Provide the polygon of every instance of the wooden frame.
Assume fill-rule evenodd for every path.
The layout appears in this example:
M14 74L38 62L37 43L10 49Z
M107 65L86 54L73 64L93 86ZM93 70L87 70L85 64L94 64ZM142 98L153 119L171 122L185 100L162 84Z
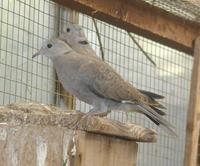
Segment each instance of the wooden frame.
M185 166L196 166L197 164L198 145L199 135L200 123L199 119L200 113L200 38L199 36L196 40L195 44L194 55L194 63L192 77L191 82L190 99L188 112L187 119L186 139L185 152Z
M181 51L191 54L193 54L193 46L195 38L200 35L200 25L196 23L190 21L174 15L159 8L139 0L104 0L52 0L64 6L77 10L81 12L99 19L131 32L135 33L148 38Z

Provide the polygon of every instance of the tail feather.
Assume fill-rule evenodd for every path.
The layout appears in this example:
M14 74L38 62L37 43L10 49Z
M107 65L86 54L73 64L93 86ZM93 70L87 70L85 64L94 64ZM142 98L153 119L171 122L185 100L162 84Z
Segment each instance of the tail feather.
M165 112L155 107L151 106L150 107L160 115L163 116L167 115L166 114Z
M155 100L153 98L152 101L153 105L156 105L154 106L162 109L166 109L167 108Z
M140 111L144 114L155 123L155 124L164 129L171 135L173 136L177 136L173 129L174 127L166 120L160 115L158 113L148 106L143 104L142 104L137 105L141 108Z
M161 108L162 109L166 109L166 107L161 104L157 101L155 100L158 99L162 99L165 97L148 91L143 90L139 90L142 94L146 96L149 104L153 107Z
M156 93L151 92L143 90L138 89L141 93L146 95L152 98L153 99L161 99L166 98L164 96L156 94Z
M158 126L159 126L160 123L155 120L150 116L147 114L145 114L146 116Z

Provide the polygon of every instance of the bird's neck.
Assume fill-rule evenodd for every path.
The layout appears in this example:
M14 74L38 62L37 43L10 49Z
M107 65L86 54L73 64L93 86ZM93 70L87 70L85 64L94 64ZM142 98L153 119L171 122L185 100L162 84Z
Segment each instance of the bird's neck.
M50 57L50 59L54 60L58 58L67 54L68 54L74 50L71 49L69 50L63 50L62 52L56 53L56 55Z
M64 55L64 54L68 54L74 50L70 49L69 50L65 50L61 53Z

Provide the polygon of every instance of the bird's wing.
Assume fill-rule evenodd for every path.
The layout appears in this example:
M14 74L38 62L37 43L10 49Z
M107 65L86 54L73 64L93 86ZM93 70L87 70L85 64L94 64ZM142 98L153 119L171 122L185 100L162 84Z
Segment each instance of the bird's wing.
M80 73L81 81L88 86L89 89L98 95L102 97L117 101L140 101L143 96L140 92L129 83L127 82L118 74L107 64L103 62L93 59L89 61L87 62L89 63L83 63L80 68Z
M159 113L164 114L160 109L161 107L161 109L166 108L163 106L158 102L154 99L147 95L141 92L126 81L117 73L115 72L113 68L106 63L97 59L93 58L89 58L87 62L82 64L79 70L81 82L86 85L91 91L97 95L103 98L106 98L117 101L132 101L147 104Z

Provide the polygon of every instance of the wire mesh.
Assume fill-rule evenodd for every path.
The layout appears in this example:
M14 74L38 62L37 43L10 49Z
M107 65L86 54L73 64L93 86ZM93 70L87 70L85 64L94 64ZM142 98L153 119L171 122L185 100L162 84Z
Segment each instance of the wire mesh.
M36 60L33 60L31 56L40 46L43 41L53 35L56 32L54 31L56 24L56 17L55 4L44 2L46 1L16 1L9 0L7 1L0 1L0 18L1 22L0 29L1 34L0 41L1 48L0 59L0 95L1 97L0 104L5 104L16 101L21 100L34 100L43 102L52 103L53 101L54 88L53 71L51 63L46 59L40 57Z
M194 22L200 23L200 1L198 0L142 0L144 1L151 4L151 5L156 6L165 10L171 13L180 17L182 17L186 19L190 20Z
M192 57L183 53L149 40L137 35L133 34L135 38L139 43L157 64L156 68L149 62L138 47L133 42L125 31L100 21L98 21L97 24L99 28L100 34L104 49L105 59L111 66L127 80L138 88L148 90L162 95L166 97L162 102L167 108L167 119L175 126L178 137L178 139L172 138L161 131L151 122L142 115L133 114L129 114L127 119L126 114L119 112L114 112L108 116L110 118L124 122L130 122L140 124L149 128L155 128L159 133L159 139L157 144L146 144L140 143L139 148L140 155L138 161L138 166L155 165L160 165L164 166L173 165L182 166L184 157L186 114L190 89L190 80L193 61ZM99 56L100 56L100 50L93 23L90 17L80 14L79 23L84 28L89 40ZM80 108L80 103L76 105Z
M138 88L151 91L165 96L165 99L161 101L167 108L167 114L166 119L174 125L178 136L176 139L169 136L156 127L152 122L141 115L131 113L127 116L121 112L113 112L107 117L120 121L141 124L147 127L156 129L159 133L159 141L155 144L148 144L140 143L139 148L138 166L154 165L157 166L167 166L171 165L182 166L184 157L186 113L190 88L190 81L193 62L193 58L186 54L134 34L133 35L138 42L157 64L156 68L149 62L137 46L133 42L125 31L100 21L97 21L105 56L105 61L109 64L128 81ZM100 49L94 25L91 18L85 15L81 14L74 20L70 18L69 10L59 6L52 2L47 0L38 0L34 1L28 0L8 0L6 1L0 1L0 105L4 105L13 102L26 100L27 101L36 101L49 104L64 105L63 98L68 97L68 93L63 97L62 89L58 82L51 62L44 57L37 57L37 59L32 59L32 54L40 48L42 43L47 39L57 35L59 27L62 24L69 21L78 22L83 28L93 48L100 57ZM83 102L76 100L75 109L87 112L91 107Z

